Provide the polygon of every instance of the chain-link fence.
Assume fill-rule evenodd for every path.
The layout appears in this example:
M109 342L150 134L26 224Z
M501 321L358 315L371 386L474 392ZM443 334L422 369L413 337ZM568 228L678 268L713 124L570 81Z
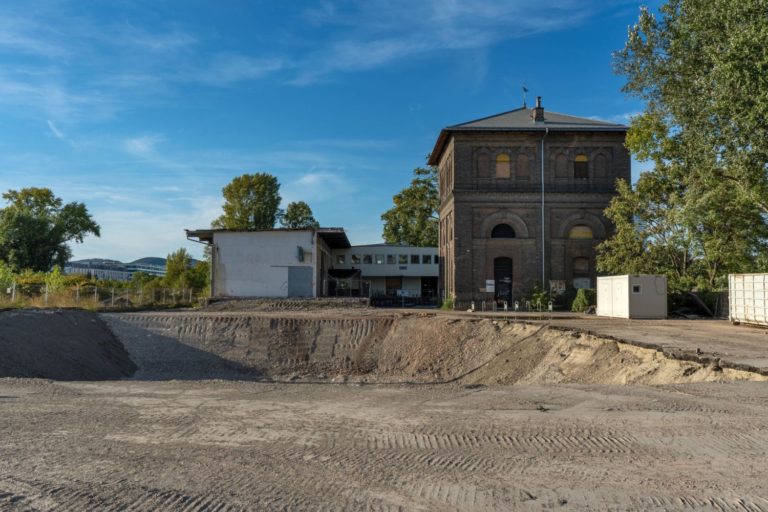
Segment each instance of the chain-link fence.
M205 294L191 288L126 288L92 285L85 285L66 287L54 287L44 284L27 284L13 283L0 293L0 305L7 307L78 307L92 309L127 309L158 306L164 307L193 305L203 298Z

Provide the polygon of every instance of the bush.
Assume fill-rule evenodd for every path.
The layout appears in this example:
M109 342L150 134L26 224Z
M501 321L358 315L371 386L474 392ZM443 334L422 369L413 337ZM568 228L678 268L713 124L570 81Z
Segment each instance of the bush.
M532 307L540 309L546 309L548 305L548 294L546 290L541 289L537 282L537 284L535 284L531 294L530 302Z
M571 308L571 312L584 312L591 306L596 305L596 291L593 289L578 289L575 298L572 303Z
M444 299L441 304L440 309L444 310L448 310L452 311L454 308L454 299L451 297L447 297L449 298Z

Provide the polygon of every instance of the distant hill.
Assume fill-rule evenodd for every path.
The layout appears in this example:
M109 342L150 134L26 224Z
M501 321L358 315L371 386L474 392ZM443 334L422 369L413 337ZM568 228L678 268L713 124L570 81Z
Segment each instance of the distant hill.
M131 265L133 264L150 265L154 265L161 266L165 267L166 263L166 258L156 257L145 257L136 260L127 264Z

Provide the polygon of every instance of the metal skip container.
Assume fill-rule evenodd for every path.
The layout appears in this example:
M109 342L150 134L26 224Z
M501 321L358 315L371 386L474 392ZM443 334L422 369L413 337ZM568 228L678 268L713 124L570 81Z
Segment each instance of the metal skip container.
M768 274L729 274L729 320L735 324L739 323L768 326Z

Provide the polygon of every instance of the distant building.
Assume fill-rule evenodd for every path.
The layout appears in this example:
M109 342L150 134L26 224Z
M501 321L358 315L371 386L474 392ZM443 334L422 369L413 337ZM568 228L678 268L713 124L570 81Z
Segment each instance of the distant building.
M350 295L369 296L387 295L392 296L405 295L413 297L437 297L439 260L437 247L421 247L387 244L372 244L332 250L332 258L331 275L340 270L360 270L359 279L352 279L344 286L351 291ZM330 296L338 293L336 286L329 290Z
M602 213L616 193L615 183L618 178L630 180L630 156L624 145L627 126L544 111L539 98L534 109L522 108L445 128L441 131L428 162L439 167L440 208L439 213L440 286L443 294L461 301L494 299L508 301L525 297L537 283L544 288L594 287L596 283L595 247L611 233L612 226Z
M166 263L165 258L153 257L145 257L130 263L124 263L119 261L106 259L87 259L67 262L64 267L64 274L80 274L90 276L96 279L105 279L123 281L129 281L134 273L140 271L144 272L153 276L161 277L165 277Z

